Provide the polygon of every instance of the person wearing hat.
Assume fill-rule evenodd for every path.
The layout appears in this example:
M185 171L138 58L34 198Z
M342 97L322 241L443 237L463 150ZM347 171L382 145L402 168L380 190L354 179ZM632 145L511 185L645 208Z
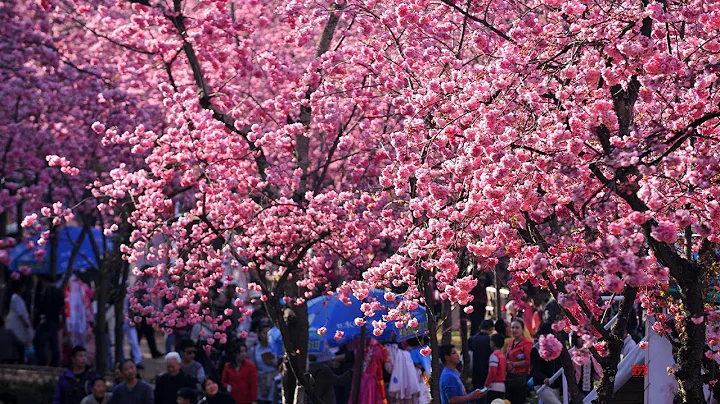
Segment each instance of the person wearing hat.
M330 350L326 350L321 353L310 357L311 362L308 369L314 384L313 390L323 403L335 403L334 386L346 384L351 382L352 372L353 371L349 370L338 376L331 368L339 366L338 359Z

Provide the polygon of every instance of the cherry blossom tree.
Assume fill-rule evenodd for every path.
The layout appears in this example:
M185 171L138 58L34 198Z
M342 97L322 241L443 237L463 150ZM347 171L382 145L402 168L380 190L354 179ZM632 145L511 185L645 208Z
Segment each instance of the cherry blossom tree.
M385 168L380 184L405 197L401 220L387 221L387 232L402 233L405 242L396 255L367 272L363 281L352 284L356 294L373 285L408 284L407 296L422 299L423 273L430 273L437 282L443 298L466 305L474 282L457 267L457 252L465 248L477 256L479 265L491 270L502 256L509 257L514 287L529 281L554 293L568 317L558 327L581 332L588 326L599 342L590 348L605 368L598 401L609 401L630 305L637 297L647 311L658 314L657 331L676 333L679 392L681 402L699 402L703 399L700 375L707 327L717 327L716 315L703 302L717 257L718 121L716 13L714 4L667 2L451 2L440 2L414 2L397 6L398 45L406 38L422 38L391 61L412 71L412 90L407 98L414 113L407 118L403 130L392 134L396 163ZM616 325L608 332L600 322L607 307L597 303L601 292L625 296ZM682 295L676 303L662 300L670 282L678 283ZM429 55L441 62L425 69ZM668 308L670 315L661 316L661 308Z
M113 181L96 189L112 198L109 208L130 207L129 222L135 229L123 250L130 263L142 259L165 262L135 272L158 281L152 286L140 282L150 299L168 298L171 302L158 312L131 298L131 306L152 323L170 330L202 321L213 324L214 334L206 337L209 344L226 342L227 323L212 315L207 304L223 276L225 264L244 269L252 278L249 288L260 292L269 316L282 334L290 372L304 386L308 336L306 299L320 293L333 293L332 277L352 277L381 259L388 244L376 219L381 207L392 201L379 190L378 177L388 161L389 134L403 121L393 99L405 96L395 90L388 96L386 71L372 67L381 51L364 45L361 33L373 31L376 20L344 5L303 2L153 2L147 1L107 2L95 9L57 0L50 5L104 41L115 45L124 56L116 60L126 71L145 70L144 82L131 80L126 86L149 92L160 89L166 127L162 133L140 126L128 132L100 120L92 128L111 144L131 146L134 153L143 155L147 168L118 167L110 173ZM167 208L179 202L185 211L178 217L167 214ZM157 234L171 241L160 245L151 244ZM286 388L286 397L291 399L295 389ZM242 300L235 303L245 312Z
M0 258L7 264L9 248L27 236L41 233L40 244L50 243L51 279L57 275L57 230L67 223L83 227L80 238L74 241L78 247L84 236L93 239L89 234L92 227L108 228L108 235L122 225L121 212L110 212L92 195L89 185L107 182L109 169L122 163L134 166L143 162L132 155L129 148L105 143L91 128L93 121L100 119L120 128L132 128L137 118L150 124L157 121L157 109L121 86L117 68L94 57L103 51L95 36L72 21L64 19L45 4L29 2L16 2L0 4L0 45L4 56L0 65L0 91L3 104L0 120L2 151L0 197L3 231L8 218L15 217L18 223L18 234L15 240L5 240ZM103 256L102 245L94 245L95 254L98 258L100 278L97 297L102 309L107 301L106 291L113 273L110 257ZM105 369L105 310L99 310L97 325L98 369ZM78 252L76 247L70 260L71 266ZM65 274L66 283L71 271Z
M658 331L677 335L679 399L687 403L702 400L700 376L707 326L716 327L715 314L704 306L718 239L717 50L718 15L715 2L608 2L537 0L527 2L442 0L317 2L313 1L55 1L39 3L113 52L89 48L86 54L102 55L123 86L157 102L164 114L162 131L140 115L133 131L100 116L92 129L109 144L128 147L147 164L145 168L123 165L110 172L110 181L95 183L98 194L112 197L107 209L128 208L134 231L124 251L129 262L144 258L168 261L143 271L160 280L148 290L153 298L166 297L173 302L159 312L145 311L160 326L175 327L204 320L217 323L206 306L227 261L248 271L284 341L295 375L303 374L307 337L304 299L319 293L332 293L331 273L347 279L338 294L365 297L370 287L405 287L403 306L385 319L414 323L406 314L417 302L431 305L434 283L442 299L466 306L476 280L458 266L460 251L472 252L479 268L493 269L503 257L509 258L515 290L526 281L547 289L561 302L567 317L558 327L588 333L599 341L590 348L605 368L599 401L609 401L630 305L638 299L649 313L665 307L671 315L659 316ZM601 292L625 296L617 324L608 332L600 322L607 307L597 302ZM661 295L672 281L680 285L681 299L668 302ZM180 200L187 209L179 218L168 213L168 208ZM173 242L155 247L150 241L161 233ZM386 260L380 250L398 250ZM216 324L219 340L226 325Z

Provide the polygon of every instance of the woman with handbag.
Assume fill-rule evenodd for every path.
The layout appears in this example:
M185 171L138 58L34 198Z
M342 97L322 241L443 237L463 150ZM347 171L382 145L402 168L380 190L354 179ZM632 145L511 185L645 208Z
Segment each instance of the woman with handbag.
M22 345L22 353L31 349L35 333L31 323L29 314L25 302L21 296L23 291L23 286L19 281L15 281L11 286L12 293L9 312L7 316L6 326ZM20 363L25 362L21 358Z
M506 388L506 398L510 400L511 404L524 404L528 392L527 383L527 379L530 368L530 357L533 344L532 341L524 336L525 326L522 320L518 319L514 319L511 324L511 334L512 338L507 348L507 376L505 384Z

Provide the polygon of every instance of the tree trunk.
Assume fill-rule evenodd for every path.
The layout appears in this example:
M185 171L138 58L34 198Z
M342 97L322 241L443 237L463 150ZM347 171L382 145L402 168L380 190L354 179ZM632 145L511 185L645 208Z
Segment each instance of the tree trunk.
M597 397L593 402L596 404L611 404L614 394L614 385L621 353L624 343L624 335L627 328L628 319L638 291L638 288L627 287L623 295L624 299L620 306L616 321L611 329L610 337L607 342L608 346L608 355L601 365L603 373L600 384L597 388Z
M57 226L51 225L49 231L49 252L50 274L51 282L55 282L57 275L57 270L58 258L57 256L59 240L58 239L58 231Z
M682 345L678 351L676 358L677 368L676 376L679 387L674 403L705 403L701 373L706 333L706 322L704 321L699 324L692 323L692 317L700 317L704 315L704 291L702 279L705 271L699 271L694 268L683 269L683 276L677 279L678 284L684 294L685 298L683 302L686 310L686 317L684 322L685 332L681 334Z
M115 348L114 357L116 361L121 360L124 356L124 339L125 307L124 303L127 289L126 286L129 269L129 263L123 260L121 264L121 272L118 277L118 282L115 286L118 290L116 301L114 302L115 318L115 327L114 331L115 335Z
M574 404L582 404L583 398L579 387L576 381L575 368L569 353L567 349L563 349L560 356L560 360L563 367L564 373L567 380L568 392L570 397L570 402Z
M5 300L6 291L8 287L7 282L7 278L9 280L8 267L0 263L0 270L2 271L0 274L0 317L4 319L6 314L4 309L5 305ZM7 235L6 232L7 225L8 215L7 211L3 211L0 215L0 240L4 240Z
M361 385L362 368L364 360L365 353L366 333L366 327L362 327L361 330L359 342L359 345L355 359L355 363L353 367L353 378L352 393L351 404L358 404Z
M291 307L284 307L275 299L269 299L264 303L273 324L280 330L286 354L285 364L288 368L289 376L283 378L283 395L286 404L296 403L296 397L302 397L303 391L298 391L302 388L312 404L323 404L308 383L308 379L305 375L307 367L309 334L309 328L307 308L306 304Z
M443 345L447 345L451 344L452 338L452 306L450 301L444 300L441 304L442 309L441 310L442 331L441 344Z
M471 370L470 365L471 359L469 353L467 315L463 310L460 310L460 331L461 343L462 357L464 365L463 367L462 376L463 380L467 379L471 374ZM478 366L475 363L474 366Z
M428 331L430 340L430 347L432 351L431 362L430 389L433 404L440 404L439 384L440 372L439 347L437 333L437 324L435 318L434 308L435 302L432 285L430 280L432 275L430 271L422 270L422 277L421 284L424 295L425 303L427 310Z
M95 359L96 365L96 371L101 374L104 374L108 366L113 365L106 363L108 346L106 340L107 331L106 328L106 314L108 297L109 277L107 270L107 263L101 260L99 266L99 277L98 286L96 290L97 306L97 311L95 321L95 333L96 355Z

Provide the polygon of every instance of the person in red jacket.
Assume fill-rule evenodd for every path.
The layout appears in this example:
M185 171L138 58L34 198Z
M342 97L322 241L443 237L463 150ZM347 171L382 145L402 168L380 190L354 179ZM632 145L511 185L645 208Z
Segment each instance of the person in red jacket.
M527 379L530 368L530 359L533 342L524 336L525 326L523 321L516 317L511 324L511 330L512 338L507 348L507 364L508 376L506 380L507 397L512 404L524 404L527 393Z
M222 383L234 399L237 404L247 404L256 403L258 395L258 373L254 364L248 360L248 351L246 345L241 344L237 346L233 360L225 364L222 374Z
M489 360L488 375L485 382L485 387L488 388L488 394L485 400L489 403L498 398L503 399L505 398L505 387L507 360L501 349L505 341L503 336L499 334L494 334L490 336L490 348L492 352Z

